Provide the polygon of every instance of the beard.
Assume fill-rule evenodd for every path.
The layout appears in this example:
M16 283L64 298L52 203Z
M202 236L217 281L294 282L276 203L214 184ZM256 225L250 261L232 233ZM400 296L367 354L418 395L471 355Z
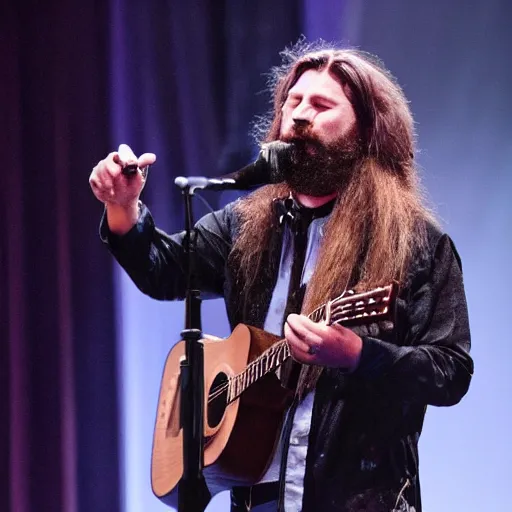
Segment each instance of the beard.
M360 141L357 126L333 143L325 144L307 130L295 130L293 135L284 141L292 144L291 165L286 165L282 171L284 180L292 190L298 193L311 196L320 197L327 195L344 188L352 176L355 166L360 156Z

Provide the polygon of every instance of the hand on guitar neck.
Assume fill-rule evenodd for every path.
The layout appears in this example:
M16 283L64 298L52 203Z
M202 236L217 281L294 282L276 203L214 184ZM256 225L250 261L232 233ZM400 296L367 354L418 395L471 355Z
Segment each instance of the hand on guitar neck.
M292 357L298 362L306 364L328 367L336 367L345 369L350 372L354 371L358 366L362 349L362 339L351 330L341 325L329 325L324 322L316 323L304 315L290 314L287 319L284 331L286 339L289 344Z

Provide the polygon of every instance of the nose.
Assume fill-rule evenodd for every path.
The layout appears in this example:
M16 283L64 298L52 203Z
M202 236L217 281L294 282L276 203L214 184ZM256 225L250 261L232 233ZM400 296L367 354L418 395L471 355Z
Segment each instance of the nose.
M300 118L294 117L293 120L294 125L298 128L301 129L306 128L310 123L311 122L307 119Z
M294 123L297 127L303 128L311 124L314 118L315 113L309 104L305 102L301 102L294 110L292 113L292 119Z

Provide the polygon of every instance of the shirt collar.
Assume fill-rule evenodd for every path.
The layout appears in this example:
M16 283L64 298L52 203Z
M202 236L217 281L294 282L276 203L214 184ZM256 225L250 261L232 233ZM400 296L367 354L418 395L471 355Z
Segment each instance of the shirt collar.
M294 234L301 233L306 233L309 226L313 219L325 217L330 214L334 206L336 199L335 198L323 205L315 208L307 208L298 203L291 193L287 198L274 199L274 209L279 225L287 224L291 229Z

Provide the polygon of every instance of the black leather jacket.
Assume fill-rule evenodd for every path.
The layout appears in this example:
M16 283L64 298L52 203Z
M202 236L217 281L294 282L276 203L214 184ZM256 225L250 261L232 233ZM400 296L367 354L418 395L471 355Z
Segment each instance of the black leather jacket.
M470 336L460 260L450 238L429 225L429 250L415 259L397 300L394 329L382 332L376 324L362 330L363 349L359 368L349 376L335 369L326 369L317 384L306 465L303 507L304 512L333 511L357 512L421 511L418 471L418 442L427 405L446 406L456 404L467 392L473 371L473 363L469 354ZM281 243L279 229L265 254L262 275L248 301L228 262L228 255L237 232L237 219L231 204L216 214L216 221L211 213L198 222L198 278L204 295L225 298L228 317L232 327L241 322L262 327L276 280ZM147 208L142 204L138 224L123 237L112 236L104 218L100 230L101 237L140 290L155 299L166 300L184 299L184 287L182 233L170 236L157 229Z

